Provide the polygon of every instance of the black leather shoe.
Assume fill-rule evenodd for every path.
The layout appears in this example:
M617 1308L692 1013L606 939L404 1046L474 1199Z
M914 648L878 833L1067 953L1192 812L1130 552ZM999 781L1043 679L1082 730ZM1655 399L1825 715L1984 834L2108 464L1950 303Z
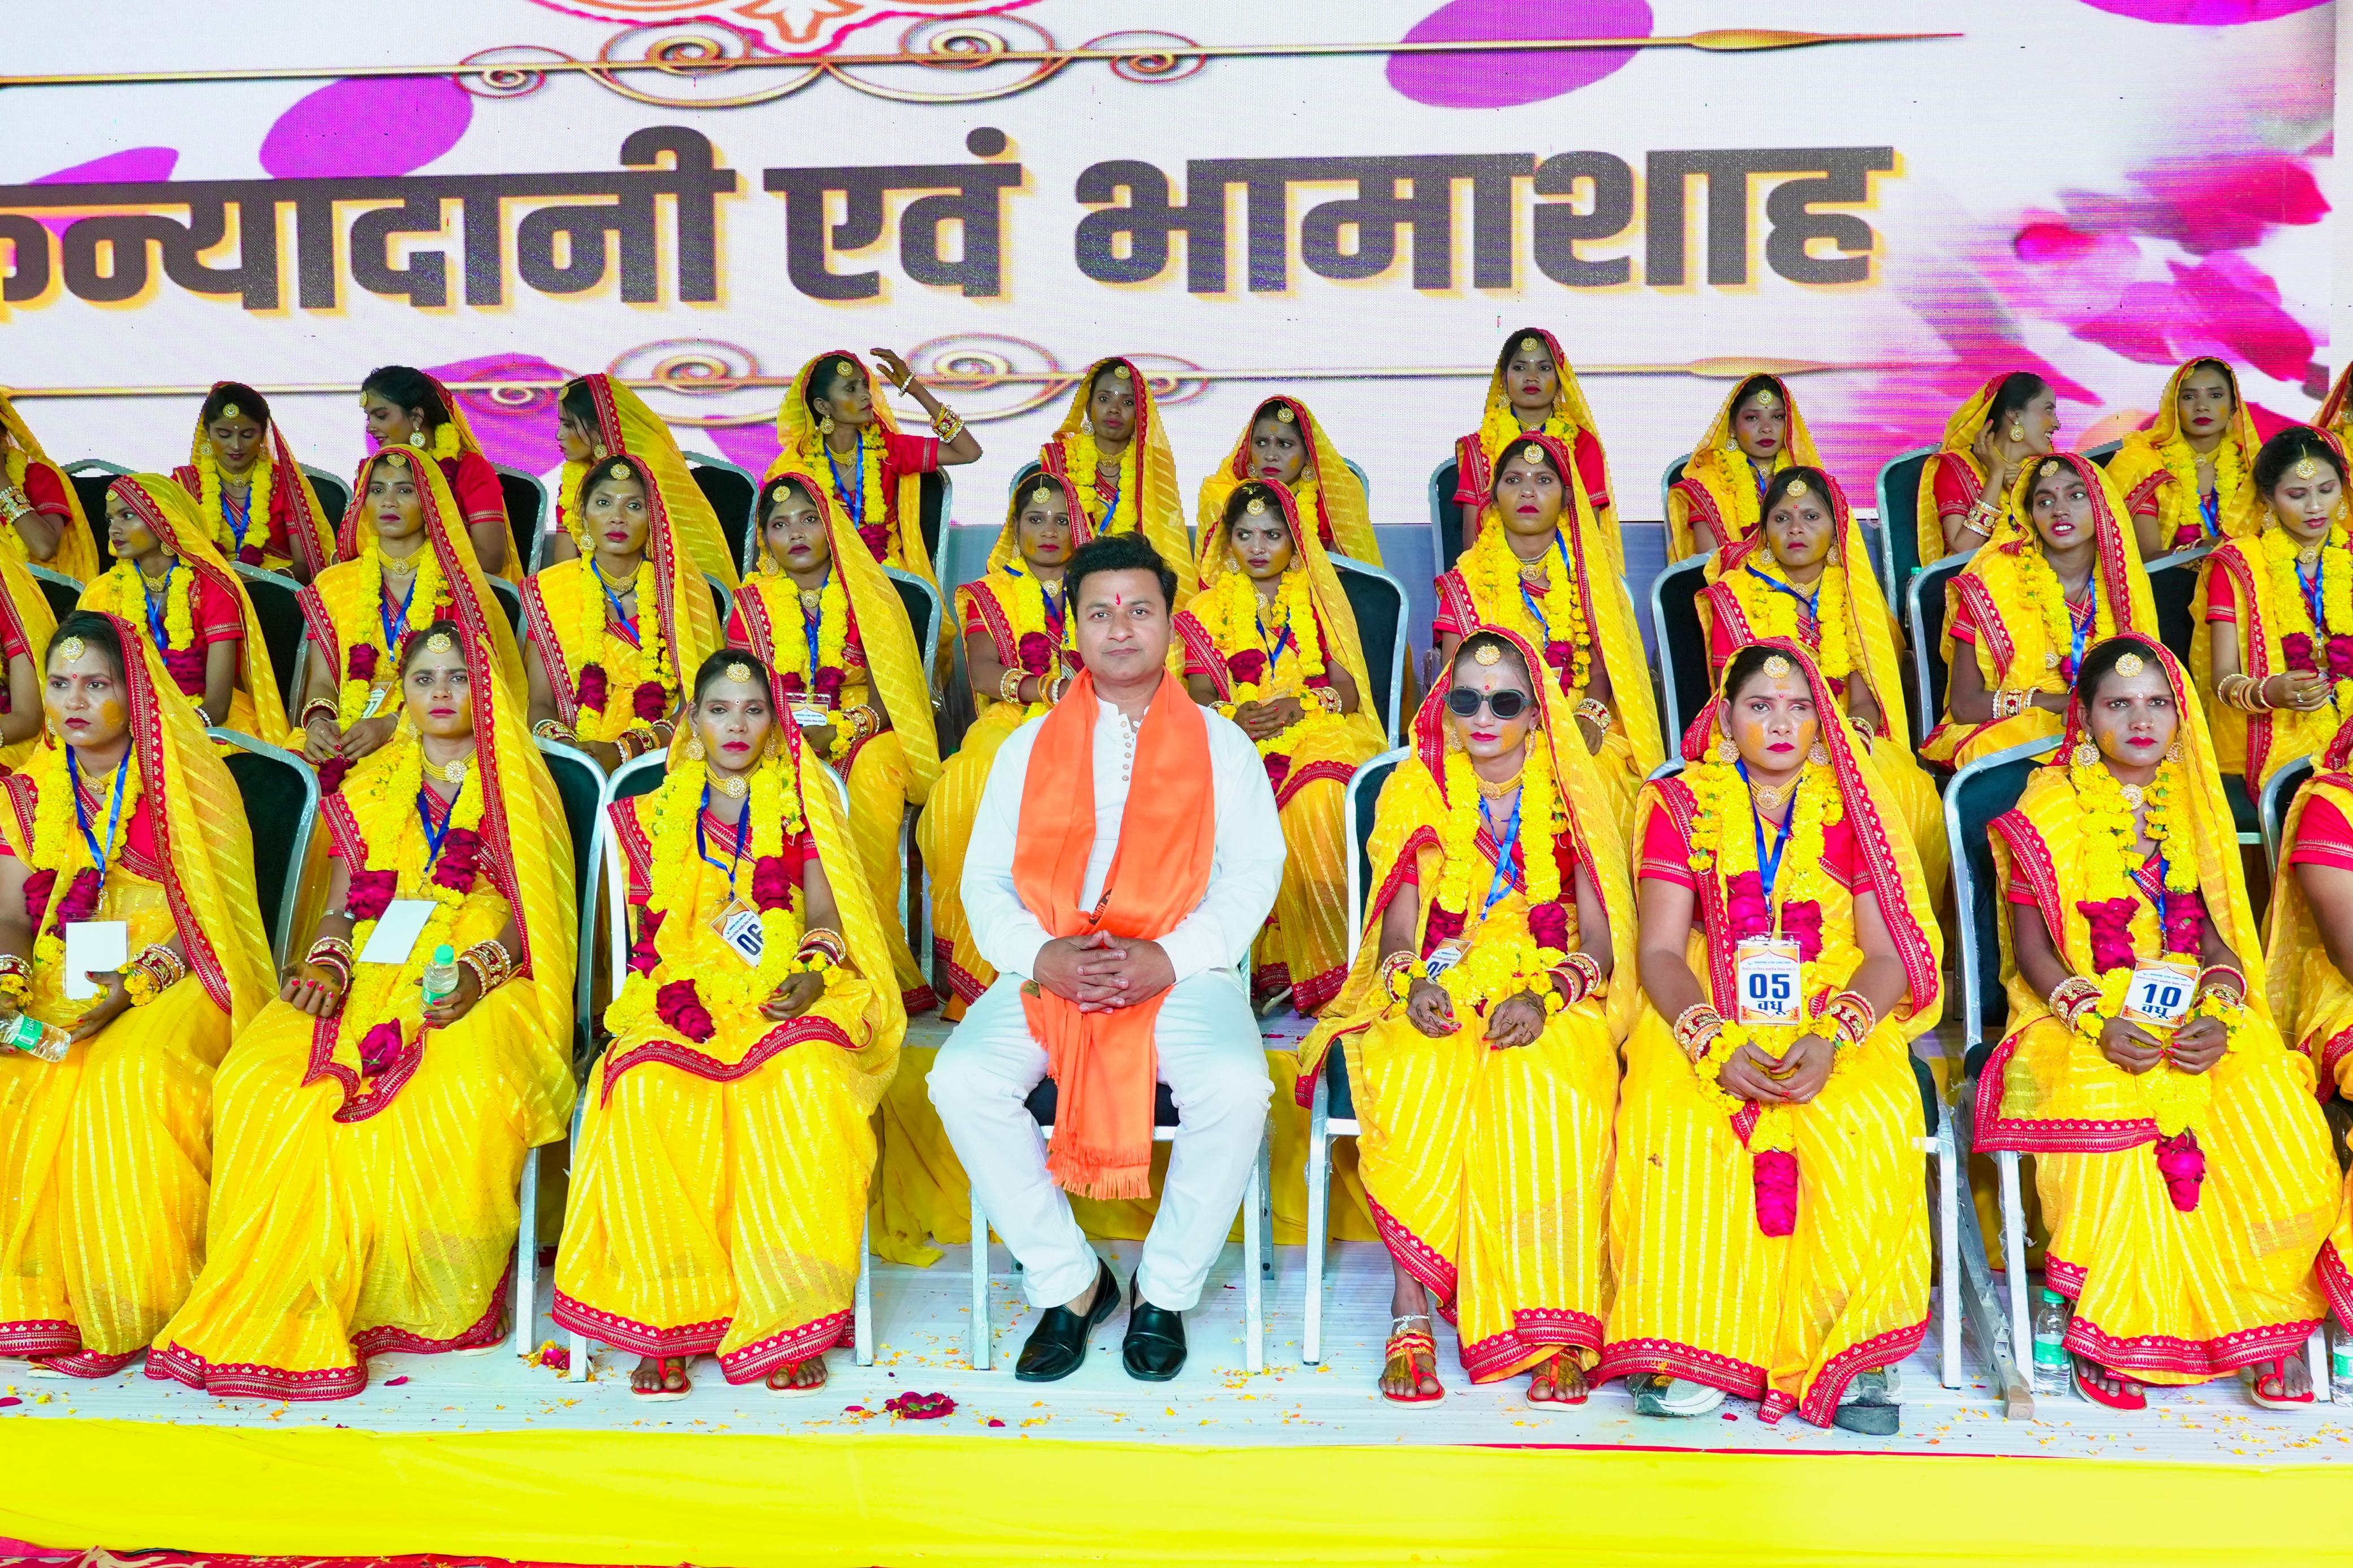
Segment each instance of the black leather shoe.
M1044 1310L1018 1358L1015 1373L1018 1380L1039 1383L1060 1380L1077 1370L1084 1362L1090 1331L1107 1319L1115 1307L1120 1293L1116 1279L1106 1264L1101 1262L1091 1305L1084 1316L1060 1306Z
M1182 1313L1157 1307L1142 1299L1139 1287L1132 1292L1131 1319L1123 1342L1123 1363L1130 1377L1145 1381L1170 1381L1180 1373L1187 1353Z

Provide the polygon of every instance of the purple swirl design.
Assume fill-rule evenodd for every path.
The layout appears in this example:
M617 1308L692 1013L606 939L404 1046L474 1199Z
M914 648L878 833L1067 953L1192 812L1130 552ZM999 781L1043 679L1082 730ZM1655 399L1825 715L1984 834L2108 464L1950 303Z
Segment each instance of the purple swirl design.
M436 78L356 78L334 82L302 98L282 114L267 133L259 158L266 172L279 178L396 176L410 174L446 154L464 134L470 120L473 100L456 81Z
M1386 73L1392 88L1412 100L1438 107L1484 108L1519 106L1570 93L1608 77L1633 58L1635 50L1409 54L1391 56ZM1538 7L1521 0L1451 0L1415 26L1403 41L1411 43L1520 39L1563 39L1650 36L1653 23L1651 6L1642 0L1566 0Z

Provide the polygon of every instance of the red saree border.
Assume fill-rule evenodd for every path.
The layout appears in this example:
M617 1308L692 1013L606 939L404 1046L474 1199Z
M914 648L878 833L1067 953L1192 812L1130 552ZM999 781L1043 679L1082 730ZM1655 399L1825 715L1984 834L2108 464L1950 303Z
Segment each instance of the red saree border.
M951 994L967 1004L976 1003L987 988L970 972L956 963L954 959L955 943L946 937L934 937L933 942L934 964L945 971Z
M1293 980L1293 1005L1300 1013L1312 1015L1336 999L1345 985L1348 972L1347 965L1342 964L1334 966L1303 981Z
M1345 785L1356 771L1355 766L1339 761L1326 760L1314 763L1287 773L1282 784L1275 793L1278 810L1284 808L1309 784L1319 782L1332 782Z
M214 1363L176 1342L169 1342L152 1350L143 1373L149 1379L179 1383L192 1389L219 1397L321 1403L355 1396L368 1386L364 1368L360 1364L301 1373L256 1363Z
M481 1348L501 1342L500 1320L514 1282L514 1248L511 1243L507 1249L508 1263L488 1296L485 1310L473 1323L455 1336L436 1340L388 1324L366 1330L352 1338L354 1357L363 1363L371 1355L396 1352L434 1354Z
M84 1350L43 1358L48 1366L57 1371L74 1377L93 1379L111 1376L122 1371L149 1352L145 1345L130 1352L112 1354Z
M2005 1068L2023 1035L2023 1028L2006 1037L1997 1045L1978 1076L1973 1142L1979 1152L2118 1153L2154 1142L2158 1134L2154 1117L2119 1121L2066 1118L2041 1119L2004 1118L2000 1113Z
M43 1358L80 1353L83 1347L77 1324L66 1320L35 1320L0 1322L0 1356Z
M2212 1378L2224 1376L2250 1364L2296 1354L2326 1318L2258 1326L2200 1341L2160 1334L2113 1336L2077 1313L2073 1316L2064 1341L2066 1348L2116 1372L2148 1371ZM2054 1257L2046 1257L2045 1284L2072 1301L2079 1299L2089 1275L2086 1268ZM2338 1298L2322 1261L2316 1260L2318 1280L2334 1306ZM2320 1258L2335 1265L2328 1244L2324 1244Z
M848 1051L859 1049L840 1026L827 1018L806 1015L787 1020L761 1037L737 1062L730 1064L695 1049L680 1039L656 1038L607 1058L598 1106L608 1104L615 1082L625 1071L649 1063L667 1064L699 1079L722 1084L739 1081L791 1047L810 1040L827 1040Z
M1669 488L1669 496L1683 495L1687 504L1686 528L1690 528L1703 521L1706 523L1721 546L1733 541L1726 540L1723 516L1715 502L1713 493L1697 478L1684 477Z
M1672 1340L1648 1337L1606 1342L1601 1348L1601 1360L1588 1381L1595 1384L1628 1375L1656 1374L1697 1382L1734 1396L1761 1400L1767 1391L1766 1373L1761 1366Z
M1760 1418L1771 1424L1792 1406L1805 1420L1817 1426L1830 1427L1840 1400L1848 1384L1860 1372L1901 1363L1919 1349L1926 1338L1932 1321L1925 1316L1918 1323L1888 1331L1848 1347L1828 1360L1794 1405L1773 1409L1788 1397L1775 1389L1760 1406Z
M1367 1187L1366 1204L1383 1245L1408 1273L1437 1295L1439 1311L1452 1322L1459 1279L1454 1264L1417 1237L1374 1197Z
M555 1324L612 1347L643 1356L670 1357L716 1352L732 1321L721 1319L662 1329L592 1307L556 1289L554 1293L551 1315Z
M736 1386L760 1381L779 1364L803 1363L839 1344L854 1343L852 1311L844 1309L801 1325L795 1326L718 1356L720 1370L726 1382Z
M1546 1356L1563 1348L1599 1351L1604 1329L1599 1317L1575 1309L1530 1307L1513 1310L1513 1328L1460 1347L1460 1360L1473 1384L1496 1382L1513 1375L1529 1364L1531 1358Z
M2349 1270L2333 1238L2324 1242L2316 1261L2316 1277L2340 1325L2348 1332L2353 1332L2353 1270Z

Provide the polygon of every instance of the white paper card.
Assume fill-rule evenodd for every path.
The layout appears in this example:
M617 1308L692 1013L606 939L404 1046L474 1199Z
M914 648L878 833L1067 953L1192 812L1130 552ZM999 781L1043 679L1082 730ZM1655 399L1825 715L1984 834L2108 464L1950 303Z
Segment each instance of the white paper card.
M425 926L438 907L432 900L394 900L375 925L359 956L361 963L405 964Z
M101 994L101 990L83 978L87 971L117 971L128 964L128 923L121 921L85 921L68 924L64 931L66 950L63 994L69 1000L90 1000Z
M2195 972L2182 965L2161 963L2135 969L2127 990L2123 1014L2133 1023L2168 1028L2179 1026L2189 1009L2196 984Z
M1738 1021L1745 1025L1787 1026L1799 1022L1801 973L1798 944L1793 941L1758 938L1742 941L1736 949L1736 980L1738 994Z
M792 709L792 714L797 724L803 728L818 728L831 722L832 715L828 710L819 707L797 705Z

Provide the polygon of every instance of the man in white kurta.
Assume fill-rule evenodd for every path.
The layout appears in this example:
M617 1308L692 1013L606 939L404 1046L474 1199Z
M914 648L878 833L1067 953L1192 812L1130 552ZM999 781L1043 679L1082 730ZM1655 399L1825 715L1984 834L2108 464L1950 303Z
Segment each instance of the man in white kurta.
M1213 859L1207 889L1197 907L1157 942L1116 938L1122 959L1103 955L1112 939L1053 939L1016 891L1013 868L1029 763L1042 718L1010 735L995 757L975 825L961 888L976 944L999 974L939 1051L928 1092L994 1229L1022 1266L1026 1297L1041 1315L1016 1372L1026 1381L1050 1381L1073 1372L1084 1358L1086 1332L1115 1306L1118 1287L1073 1216L1067 1196L1049 1175L1044 1142L1023 1101L1047 1073L1048 1056L1030 1030L1019 989L1032 980L1076 1001L1106 994L1140 999L1167 986L1154 1032L1159 1080L1167 1085L1180 1118L1157 1213L1142 1251L1124 1359L1131 1374L1154 1381L1175 1375L1184 1358L1181 1312L1192 1307L1233 1222L1260 1143L1271 1089L1260 1034L1238 966L1273 906L1286 855L1272 793L1255 746L1239 727L1214 710L1206 714L1215 816ZM1075 552L1066 579L1076 642L1103 704L1092 731L1093 839L1079 901L1083 909L1102 899L1131 789L1151 789L1153 780L1131 777L1139 731L1169 650L1169 577L1138 535L1103 539Z

